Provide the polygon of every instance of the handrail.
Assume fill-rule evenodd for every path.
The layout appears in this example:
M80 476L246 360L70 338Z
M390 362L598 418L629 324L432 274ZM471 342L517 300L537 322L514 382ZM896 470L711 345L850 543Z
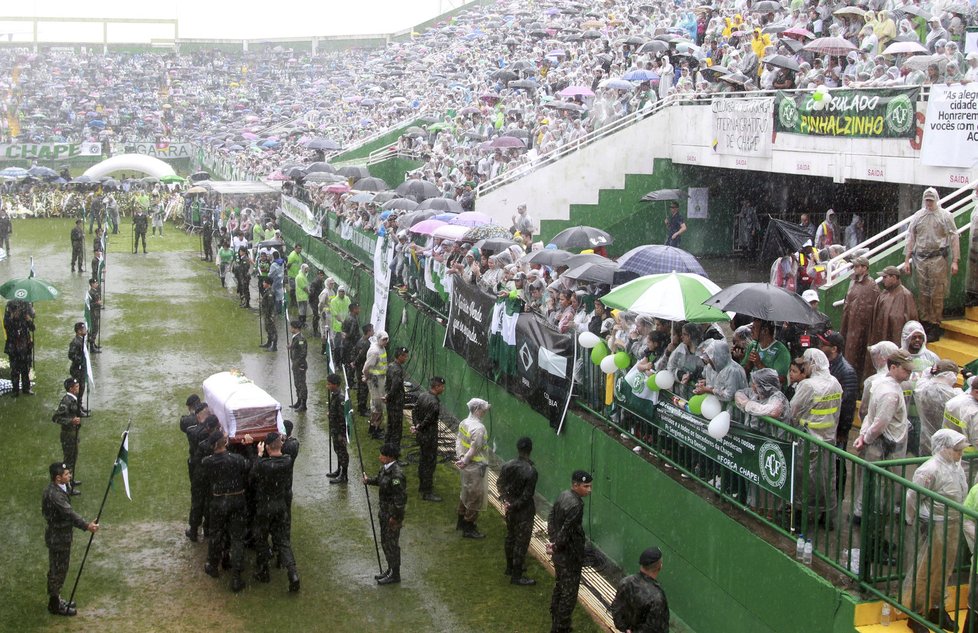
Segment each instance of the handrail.
M851 268L850 260L857 251L868 251L861 254L869 258L879 254L905 239L906 230L912 216L904 219L877 234L870 237L826 262L827 274L825 283L823 287L831 285ZM969 211L968 207L974 207L975 199L962 195L976 187L972 182L957 189L940 200L941 206L952 214L955 219ZM891 234L895 234L881 243L874 246L870 246L883 237Z
M708 105L715 98L741 98L774 97L778 94L808 93L812 91L805 89L778 90L732 91L704 93L675 93L631 114L622 117L590 132L575 141L565 144L537 157L535 161L520 166L479 184L476 190L477 197L481 197L534 171L576 150L593 143L660 112L668 107L680 105ZM929 95L928 86L917 86L920 90L918 102L926 102ZM856 91L862 90L878 92L882 89L878 87L858 87L845 89Z

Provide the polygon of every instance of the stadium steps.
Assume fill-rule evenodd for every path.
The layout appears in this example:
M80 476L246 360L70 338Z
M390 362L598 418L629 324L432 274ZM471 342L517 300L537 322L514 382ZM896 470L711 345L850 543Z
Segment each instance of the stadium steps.
M907 616L898 609L891 607L891 622L888 626L881 623L882 601L873 601L857 604L854 617L854 629L860 633L903 633L911 631L907 623ZM946 608L951 617L956 619L959 633L963 632L967 611L966 606L969 586L964 584L956 587L958 595L954 595L954 587L948 587L949 595L945 601ZM962 608L955 613L955 606L959 606Z
M928 344L928 348L942 358L950 359L962 367L978 358L978 307L968 307L965 313L965 318L945 321L941 324L946 334L938 341Z

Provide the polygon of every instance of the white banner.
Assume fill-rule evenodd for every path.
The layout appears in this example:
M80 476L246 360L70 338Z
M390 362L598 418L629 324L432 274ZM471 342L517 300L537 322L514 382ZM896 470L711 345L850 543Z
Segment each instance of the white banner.
M713 99L711 104L713 132L712 142L714 150L717 154L759 157L770 157L772 153L772 145L774 98Z
M945 84L932 85L929 94L920 158L922 164L930 166L947 167L972 168L978 165L978 82L965 85L949 86Z
M102 144L97 142L85 142L83 143L52 143L30 144L0 144L0 161L17 160L35 160L40 164L55 161L60 161L83 157L99 157L102 152Z
M385 238L377 238L374 255L374 300L370 321L373 325L375 332L386 330L386 322L392 265L394 254L394 242Z
M291 196L281 195L280 211L303 228L306 233L318 237L322 237L322 228L320 224L316 219L308 205L301 201Z
M120 143L112 145L113 155L122 154L129 154L133 153L150 156L164 160L168 159L191 158L194 156L194 145L191 143L168 143L164 142L158 143L151 142L131 143Z

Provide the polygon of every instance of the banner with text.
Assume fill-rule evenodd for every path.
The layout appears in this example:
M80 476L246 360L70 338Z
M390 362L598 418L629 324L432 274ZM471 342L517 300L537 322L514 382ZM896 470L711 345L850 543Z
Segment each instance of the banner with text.
M473 284L457 283L452 286L450 307L444 347L453 351L465 359L469 366L484 375L488 375L491 367L489 348L489 328L494 306L494 298L483 292Z
M931 85L929 96L920 157L922 164L930 166L964 168L968 169L978 166L978 83L970 83L966 85L949 86L945 84Z
M573 388L577 346L574 335L560 333L537 314L521 313L517 321L515 337L517 374L514 390L527 401L533 409L545 417L553 429L560 433Z
M773 124L774 97L751 99L713 99L711 103L713 131L713 149L718 154L744 156L771 157L773 144L772 138Z
M330 213L328 217L328 230L331 234L329 239L334 241L338 238L342 240L348 251L355 255L357 259L364 263L372 264L378 239L376 234L372 232L368 233L353 226L353 224L345 220L340 220L336 214Z
M83 157L99 157L102 152L102 144L97 142L85 142L83 143L52 143L30 144L0 144L0 161L25 160L36 161L41 164L53 161L61 161Z
M305 203L293 197L281 195L280 211L303 228L306 233L318 237L322 237L322 229L320 224L316 219L310 207Z
M375 248L373 269L374 273L374 300L370 321L376 332L386 330L386 321L390 288L391 271L394 253L394 244L386 239L377 239Z
M716 462L724 468L783 499L791 500L794 469L792 443L753 432L740 425L733 424L728 434L721 440L714 439L707 432L709 422L663 399L657 403L644 398L619 375L615 385L615 399L619 404L649 421L663 433Z
M919 92L918 88L894 89L864 90L836 89L826 93L806 92L791 94L779 92L777 96L777 111L775 119L776 132L818 136L860 138L913 138L915 134L915 124L916 103Z
M134 153L154 157L162 160L173 159L192 158L194 155L194 146L192 143L142 142L126 142L112 145L112 154L114 155Z

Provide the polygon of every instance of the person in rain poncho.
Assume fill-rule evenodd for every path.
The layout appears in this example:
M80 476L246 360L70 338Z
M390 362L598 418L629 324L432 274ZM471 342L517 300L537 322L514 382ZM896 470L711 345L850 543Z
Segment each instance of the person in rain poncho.
M689 395L691 381L694 386L703 368L703 363L696 351L702 339L702 331L699 325L686 322L681 329L680 343L670 355L666 367L676 377L677 383L674 389L682 398Z
M829 360L821 350L810 348L804 352L803 357L808 369L808 377L798 384L790 403L790 420L793 425L806 430L811 435L831 444L835 443L842 402L842 387L829 371ZM834 460L831 454L814 443L809 443L807 456L801 455L796 458L797 467L808 470L798 474L808 478L807 491L808 495L809 521L823 520L827 528L834 523L837 498L833 485ZM809 525L801 527L807 534Z
M957 395L961 394L961 390L955 387L959 367L953 362L948 360L941 360L932 367L922 373L916 384L913 397L920 422L920 433L919 446L921 455L932 455L931 444L931 439L934 433L945 426L945 407L948 402ZM963 429L953 429L963 433Z
M965 393L959 393L947 401L943 414L943 427L957 431L965 435L971 445L978 448L978 389L976 389L976 377L971 377L969 381L970 390Z
M457 460L454 464L461 470L461 488L457 512L458 518L457 529L461 529L465 538L482 539L485 535L477 531L476 521L480 512L486 509L488 494L488 480L487 476L488 462L488 433L482 419L491 406L487 401L474 397L467 403L469 415L460 423L456 440L456 450Z
M920 376L941 359L926 347L927 336L923 327L919 322L911 320L904 325L901 336L901 348L909 354L913 365L913 372L904 387L908 416L911 426L907 450L917 455L922 455L919 451L920 421L915 400L913 398L913 390Z
M955 223L950 213L942 208L935 188L927 188L922 195L922 208L912 215L908 224L906 245L904 251L905 259L903 268L908 271L912 270L918 295L917 301L920 318L932 339L936 340L944 309L944 301L949 288L949 275L957 274L960 255L960 246Z
M732 360L728 343L724 340L707 339L703 344L699 354L704 363L703 378L698 382L693 391L696 394L708 393L716 396L721 402L726 410L733 410L733 400L737 392L747 388L747 381L744 368Z
M830 208L826 213L824 222L820 223L816 231L815 244L816 249L821 250L840 242L843 236L837 221L835 210Z
M905 577L901 594L904 606L926 617L931 622L950 631L958 627L944 609L945 589L954 567L956 544L961 526L961 513L928 496L922 496L912 489L907 489L904 507L905 519L908 527L919 521L919 529L909 531L906 548L911 557L916 551L916 559ZM933 456L914 472L913 483L959 504L964 502L968 489L967 478L961 464L962 453L967 444L965 436L953 430L941 429L932 436Z
M845 348L843 354L850 363L860 379L873 371L866 356L866 351L873 322L873 310L879 294L878 286L868 274L869 261L866 257L860 256L853 259L853 270L843 309L842 319L839 331L845 333Z
M912 371L912 362L907 352L897 349L886 358L886 375L875 377L867 412L863 418L859 436L855 440L853 447L857 454L867 461L875 462L890 459L905 458L909 425L902 385L909 377ZM856 494L854 501L853 515L856 520L862 519L862 495ZM862 490L862 469L858 469L855 490Z
M775 370L768 368L752 371L750 378L750 388L740 390L734 395L735 405L747 415L747 426L754 429L760 429L763 423L758 418L762 416L770 417L787 423L790 410L790 404L786 396L782 393L780 378ZM775 435L780 437L783 432L779 429L766 429Z
M970 307L978 305L978 214L972 212L970 226L970 245L968 257L968 268L966 282L966 305ZM968 55L969 62L974 68L978 69L978 52L973 52ZM973 200L978 204L978 184L973 191ZM978 80L978 70L976 70L974 79L972 81Z
M845 232L844 244L846 249L853 249L865 240L865 231L864 222L858 214L853 214L850 224L846 227Z
M269 276L272 282L272 289L275 299L275 303L281 311L284 306L285 288L285 261L277 250L272 253L273 260L269 270Z
M898 350L898 346L890 341L881 341L868 347L867 362L874 369L875 373L868 375L863 382L863 390L859 408L860 419L865 419L871 399L872 388L876 381L885 377L888 373L887 359L890 355Z

